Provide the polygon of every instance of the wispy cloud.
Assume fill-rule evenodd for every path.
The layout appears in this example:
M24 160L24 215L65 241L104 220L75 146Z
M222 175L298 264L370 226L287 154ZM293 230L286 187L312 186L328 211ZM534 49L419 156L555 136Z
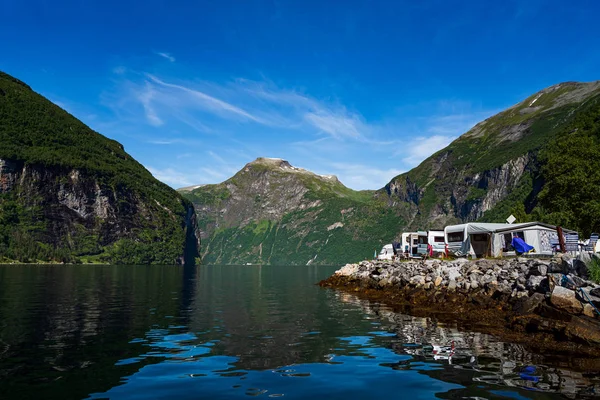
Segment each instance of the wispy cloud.
M163 121L159 118L154 108L152 100L154 99L156 93L152 86L148 84L145 85L145 90L138 92L137 98L142 105L145 112L145 116L149 123L155 126L163 125Z
M156 52L156 54L166 59L170 62L172 63L176 61L176 60L173 56L168 53L164 52Z
M303 91L281 87L267 80L257 81L238 79L223 83L184 79L127 70L118 79L119 85L111 96L106 96L105 103L119 116L123 116L131 126L143 118L155 130L144 138L144 142L162 146L186 167L170 166L152 169L158 178L175 187L196 184L220 182L229 178L248 162L260 156L281 157L326 174L336 174L344 184L356 189L375 189L383 187L391 178L417 165L427 157L444 147L479 121L492 114L465 102L450 100L411 105L393 115L371 121L356 110L350 109L338 100L316 98ZM196 140L199 135L204 151L190 155L190 140Z
M454 136L450 136L434 135L435 136L427 137L423 136L412 138L406 141L406 145L402 149L396 153L401 156L403 161L407 166L412 167L417 165L426 158L450 144L455 138Z
M150 74L134 74L130 79L126 79L122 85L122 98L117 102L121 104L139 104L143 109L145 119L153 126L168 125L169 121L178 121L203 133L223 132L234 127L224 127L224 124L250 123L272 129L280 129L304 137L314 135L324 135L340 140L367 140L373 133L371 128L359 113L350 111L340 104L321 101L296 91L281 89L270 83L238 80L222 85L206 82L182 81L175 82Z
M174 188L189 186L195 184L192 180L189 174L184 171L178 171L172 168L158 169L160 168L147 167L147 168L155 178L169 185Z
M194 106L213 112L220 114L230 114L254 121L260 123L264 123L266 122L239 107L233 105L217 98L209 95L199 90L194 90L182 85L168 83L148 73L147 77L153 82L163 87L168 88L175 89L182 92L190 97L188 100L192 100Z
M401 169L392 168L384 169L375 167L371 165L360 164L344 162L329 163L330 170L347 186L358 189L374 189L383 187L394 177L406 171Z

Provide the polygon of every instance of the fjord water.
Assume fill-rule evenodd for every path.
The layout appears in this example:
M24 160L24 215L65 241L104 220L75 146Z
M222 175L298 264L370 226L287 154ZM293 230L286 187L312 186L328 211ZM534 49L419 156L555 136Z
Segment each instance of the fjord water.
M540 365L540 359L519 346L500 342L488 335L457 331L453 326L395 313L383 305L360 300L352 295L317 287L315 283L331 274L336 267L232 266L201 266L189 268L166 266L21 266L0 266L0 398L7 398L221 399L259 397L350 399L415 398L543 398L594 394L599 386L599 378L564 368Z

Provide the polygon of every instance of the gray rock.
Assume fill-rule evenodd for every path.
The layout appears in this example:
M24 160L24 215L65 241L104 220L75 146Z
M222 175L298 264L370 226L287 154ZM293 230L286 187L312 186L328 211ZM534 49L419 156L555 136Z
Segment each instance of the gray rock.
M583 311L583 307L582 303L578 300L574 291L558 285L554 287L550 300L552 304L556 307L564 310L570 313L575 314L579 314Z
M585 261L584 261L586 258L589 263L591 259L587 253L582 253L581 255L582 259L575 259L573 262L573 269L576 275L584 279L589 279L589 271ZM586 256L583 255L585 254Z
M546 265L538 263L529 267L528 270L527 275L530 276L532 275L537 276L545 276L547 273L548 268Z
M453 279L449 282L448 286L448 290L451 291L455 291L457 287L457 284L455 280Z
M554 260L550 262L550 263L548 266L548 272L551 273L561 273L563 270L562 264Z
M528 297L527 299L522 302L517 304L515 308L520 315L534 313L541 303L545 302L545 296L539 293L534 293L533 295Z
M531 275L528 279L526 284L526 288L533 291L537 291L540 286L541 282L547 277L543 276L539 276Z

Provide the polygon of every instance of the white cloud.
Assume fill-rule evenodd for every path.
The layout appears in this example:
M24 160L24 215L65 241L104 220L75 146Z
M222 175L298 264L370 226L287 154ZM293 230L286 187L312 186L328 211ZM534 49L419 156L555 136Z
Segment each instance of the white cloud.
M144 109L146 118L151 125L158 126L163 125L163 121L159 118L153 106L152 101L155 96L155 91L151 85L146 85L146 89L138 93L137 98L142 105Z
M187 100L192 100L196 106L211 111L239 116L256 122L263 123L261 119L254 116L242 109L226 102L209 95L198 90L191 89L187 87L180 85L168 83L152 75L147 74L148 78L153 82L167 88L175 89L181 91L191 96Z
M326 133L337 139L345 137L356 138L362 137L359 128L360 122L356 116L348 116L337 114L327 111L322 111L318 114L311 112L305 114L304 118L322 132Z
M174 188L177 188L196 184L189 179L189 174L176 170L172 168L160 169L151 167L147 167L147 168L155 178L161 181Z
M435 135L430 137L424 137L424 136L407 139L405 145L397 154L401 156L403 161L410 167L414 167L431 155L450 144L455 138L454 136L449 136Z
M357 111L348 108L338 100L318 99L298 90L282 88L268 81L261 82L239 79L220 84L190 79L181 80L127 70L117 78L118 86L112 95L108 94L104 103L113 110L119 120L133 131L142 119L161 129L143 137L144 142L164 146L159 150L172 159L195 163L194 167L176 167L152 170L160 179L175 187L207 183L217 183L229 178L247 163L260 156L282 157L309 169L337 175L344 184L355 189L377 189L383 187L392 178L416 165L492 113L474 109L468 102L442 101L410 106L389 117L370 120ZM203 136L195 144L202 144L201 151L195 152L188 148L199 134Z
M330 168L343 184L354 189L360 190L367 189L378 189L383 187L394 177L406 171L401 169L392 168L384 169L379 168L369 165L341 162L335 162L330 164Z
M164 52L156 52L156 54L166 59L170 62L172 63L176 61L176 60L173 56L168 53Z

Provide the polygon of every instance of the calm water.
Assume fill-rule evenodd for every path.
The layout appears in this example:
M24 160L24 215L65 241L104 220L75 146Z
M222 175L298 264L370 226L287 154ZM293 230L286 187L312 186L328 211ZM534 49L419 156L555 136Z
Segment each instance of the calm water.
M455 327L395 313L383 306L362 301L353 296L319 288L313 284L331 274L336 268L314 267L202 266L194 268L151 266L0 266L0 398L222 399L255 397L300 399L465 398L547 398L594 394L600 387L599 377L541 365L538 357L528 353L519 346L503 343L483 334L456 331Z

